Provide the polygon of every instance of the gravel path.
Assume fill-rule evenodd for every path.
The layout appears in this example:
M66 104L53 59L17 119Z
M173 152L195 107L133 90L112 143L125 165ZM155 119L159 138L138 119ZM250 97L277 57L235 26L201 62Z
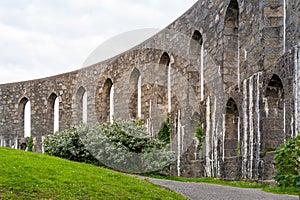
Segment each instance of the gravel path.
M174 181L149 178L150 183L151 182L170 189L178 192L183 194L187 196L192 200L212 200L216 199L229 200L235 200L235 199L239 200L243 199L244 200L282 200L286 199L293 200L300 200L300 198L296 196L288 195L280 195L264 192L262 190L258 189L239 188L235 187L223 186L218 185L201 183L183 182Z

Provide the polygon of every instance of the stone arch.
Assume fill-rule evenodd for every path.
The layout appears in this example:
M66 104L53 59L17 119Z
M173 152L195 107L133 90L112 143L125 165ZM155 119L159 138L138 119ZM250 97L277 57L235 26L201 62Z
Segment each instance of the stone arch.
M166 105L168 109L167 110L169 114L172 110L172 100L171 77L171 58L169 54L165 52L164 52L160 58L159 62L159 66L161 66L163 67L160 67L159 78L162 86L166 87L167 88L166 92L168 93L164 94L161 92L159 93L159 97L156 93L157 98L158 96L157 100L163 100L163 97L166 96L167 96L167 100L166 102L160 101L155 102L158 103L164 106ZM160 98L161 96L162 98Z
M266 92L264 100L265 105L264 106L265 118L263 122L263 147L265 151L277 148L281 144L284 142L284 115L284 87L282 82L279 76L275 74L273 74L270 80L266 89Z
M134 68L131 73L129 83L129 90L130 100L129 107L130 117L134 119L141 118L141 76L140 71L136 68Z
M87 123L87 93L86 89L82 86L80 86L77 91L76 95L77 113L76 117L77 119L77 123Z
M172 110L169 114L168 112L167 103L168 98L167 93L167 87L159 84L149 83L143 83L141 89L143 96L142 100L141 98L142 104L142 114L141 121L146 124L151 121L152 124L156 124L153 127L153 133L157 133L159 129L161 124L164 120L167 115L169 115L170 123L174 122L174 116L176 115L177 111L180 107L180 103L177 97L174 93L171 93L172 105ZM174 129L172 128L172 130L176 130Z
M190 41L189 52L189 56L191 65L188 69L188 75L190 80L194 80L191 82L192 88L193 86L194 91L200 95L200 100L203 101L204 99L204 53L203 38L201 33L197 30L195 30L192 36Z
M49 127L48 130L51 130L50 133L54 133L54 132L59 130L59 99L57 95L53 92L53 94L52 92L48 98L47 109L48 113L48 117L49 123L48 122Z
M231 86L239 84L238 83L238 72L239 74L238 65L238 52L239 44L238 46L239 34L239 5L237 1L238 0L231 0L227 8L224 21L223 43L224 47L223 58L223 71L222 69L223 78L225 86L226 89Z
M196 59L195 60L200 58L201 54L201 50L203 43L203 38L201 33L199 32L201 31L195 30L190 41L189 54L189 55L192 60Z
M163 65L164 66L168 66L170 62L170 57L168 53L164 52L163 53L161 57L160 56L159 64Z
M102 123L110 121L113 114L113 83L111 79L109 78L107 78L102 86L97 90L98 94L97 95L99 99L99 100L95 103L100 105L96 105L97 112L98 118L98 122L101 123Z
M238 153L240 150L238 138L238 123L239 113L237 105L235 101L231 98L227 101L226 107L225 122L225 128L224 147L224 157L233 157L238 156Z
M23 97L19 102L18 106L20 115L21 128L21 132L23 132L22 137L30 137L31 135L31 105L30 101L27 97Z
M241 176L241 167L242 163L241 156L241 146L239 132L239 112L238 107L234 99L230 97L226 104L225 123L224 143L223 156L224 160L223 165L221 172L223 178L230 179L239 179Z

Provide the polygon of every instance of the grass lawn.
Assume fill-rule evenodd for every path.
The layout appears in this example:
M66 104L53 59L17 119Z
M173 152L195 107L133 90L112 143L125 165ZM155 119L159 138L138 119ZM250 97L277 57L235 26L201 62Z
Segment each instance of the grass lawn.
M40 154L5 148L0 148L0 199L187 199L176 193L160 187L141 179L106 169L86 164L68 161L58 158Z
M155 178L171 180L186 182L196 182L203 183L216 184L220 185L237 187L246 188L260 188L264 191L273 193L278 194L282 194L299 195L300 198L300 188L283 188L276 186L270 186L265 184L261 184L253 182L235 181L227 181L209 177L207 178L187 178L183 177L169 176L157 174L149 174L145 176Z

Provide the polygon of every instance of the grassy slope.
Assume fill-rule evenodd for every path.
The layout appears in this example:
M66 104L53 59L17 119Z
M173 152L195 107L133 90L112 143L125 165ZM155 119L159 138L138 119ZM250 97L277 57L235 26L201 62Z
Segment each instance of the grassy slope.
M173 192L162 188L143 180L109 170L85 164L73 162L40 154L26 152L4 148L0 148L0 199L33 199L37 198L54 199L185 199L184 197Z

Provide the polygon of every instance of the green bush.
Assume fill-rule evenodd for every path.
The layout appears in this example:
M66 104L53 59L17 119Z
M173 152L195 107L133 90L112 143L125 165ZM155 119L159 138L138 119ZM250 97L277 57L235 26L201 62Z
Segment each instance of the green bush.
M275 154L275 167L276 171L275 173L275 177L274 177L280 187L296 187L300 188L300 133L298 136L290 138L283 144L278 148L276 149Z
M199 142L199 147L201 150L203 143L204 139L202 126L200 125L198 125L196 129L196 131L195 135Z
M64 131L54 133L53 135L50 135L45 139L43 144L45 153L62 158L63 158L74 161L90 163L97 163L97 160L89 153L80 139L77 128L72 128L72 129Z
M87 148L96 158L107 166L117 170L134 173L141 173L158 171L171 164L175 159L174 153L170 150L170 146L159 139L151 138L145 126L137 125L137 123L133 121L114 120L114 123L105 123L100 125L90 126L83 125L79 127L81 137Z
M169 117L168 115L165 119L165 120L162 127L161 128L158 133L158 139L162 141L167 144L171 143L170 142L170 137L171 131L169 119Z
M57 133L45 140L44 146L47 153L64 158L77 161L84 161L92 155L99 161L106 166L121 171L137 173L142 173L156 171L160 170L173 162L175 158L174 153L170 151L170 147L162 141L150 137L145 126L139 125L133 121L128 121L114 120L114 123L106 123L99 125L95 125L91 126L83 124L70 130Z
M28 147L27 145L28 149L26 150L32 152L33 150L33 146L34 146L33 142L33 138L31 135L28 139Z
M138 126L142 126L143 123L142 122L141 118L138 118L136 122L136 123Z

